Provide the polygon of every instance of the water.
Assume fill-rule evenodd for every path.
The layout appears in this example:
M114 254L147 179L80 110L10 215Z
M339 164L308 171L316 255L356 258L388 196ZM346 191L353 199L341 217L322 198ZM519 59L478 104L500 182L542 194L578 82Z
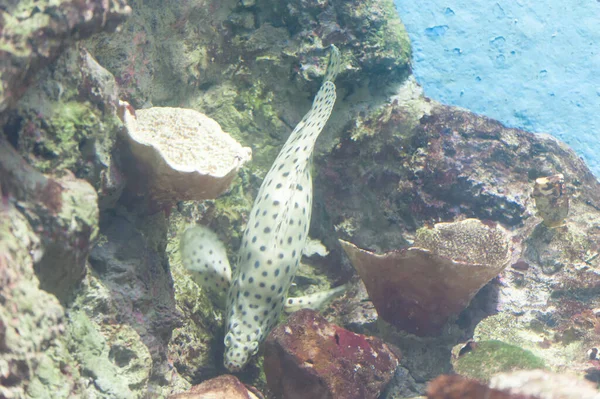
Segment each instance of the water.
M426 94L445 103L454 104L497 119L508 125L533 131L549 133L571 145L588 163L596 175L600 177L600 146L597 133L600 128L600 50L598 46L600 40L600 3L592 1L576 1L567 3L560 1L464 1L460 0L419 2L410 0L395 2L399 13L411 37L414 53L414 72L417 79L424 87Z

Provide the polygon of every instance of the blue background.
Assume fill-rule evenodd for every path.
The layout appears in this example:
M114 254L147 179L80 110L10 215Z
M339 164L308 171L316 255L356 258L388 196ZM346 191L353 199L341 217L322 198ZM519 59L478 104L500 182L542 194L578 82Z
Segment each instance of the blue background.
M498 120L509 126L522 128L530 131L550 133L567 143L584 158L596 176L600 176L600 141L598 136L600 125L600 2L596 0L551 0L541 1L519 0L490 2L485 0L395 0L399 14L409 33L412 42L414 74L428 96L444 103L463 107Z

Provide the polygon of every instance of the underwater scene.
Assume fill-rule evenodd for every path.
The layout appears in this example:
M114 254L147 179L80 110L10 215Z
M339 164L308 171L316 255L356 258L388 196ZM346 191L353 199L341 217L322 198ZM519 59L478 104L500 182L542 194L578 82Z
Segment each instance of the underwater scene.
M536 62L511 56L509 32L488 57L506 56L503 77L477 72L472 88L461 75L480 66L461 37L475 17L436 0L427 5L395 0L0 0L0 398L184 399L600 399L600 190L596 130L599 86L577 89L558 102L526 92L511 92L508 76ZM494 4L490 18L515 20L513 6ZM451 46L464 50L465 58L436 61ZM538 19L521 18L522 26L543 31L541 10ZM592 38L591 22L581 17L580 35ZM516 101L497 113L508 92ZM560 80L549 66L543 78ZM598 57L592 50L582 71ZM501 35L494 31L484 42L492 42ZM585 120L580 109L593 109ZM561 126L548 132L535 127ZM580 139L572 136L587 126Z

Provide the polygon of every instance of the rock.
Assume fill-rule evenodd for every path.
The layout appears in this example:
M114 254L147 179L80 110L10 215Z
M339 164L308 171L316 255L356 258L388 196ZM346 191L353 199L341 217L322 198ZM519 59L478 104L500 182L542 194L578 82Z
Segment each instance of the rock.
M44 251L44 247L33 226L29 224L27 215L18 208L8 196L9 191L2 191L3 196L0 205L0 299L0 380L0 398L46 397L50 391L56 399L82 395L82 386L77 365L66 346L67 340L64 333L67 320L63 308L55 296L39 288L40 283L34 271L34 264L39 261ZM1 170L0 175L1 190L8 189L4 184L5 171ZM19 207L26 207L33 211L31 202L20 202ZM6 149L6 145L0 138L0 152ZM7 159L2 154L0 158L0 162Z
M565 182L563 174L557 174L552 176L539 178L535 180L533 195L536 205L537 215L543 219L544 224L548 227L556 227L562 225L567 217L569 212L569 198L567 194Z
M542 369L546 368L545 362L531 352L514 345L497 340L482 341L470 342L467 346L459 345L454 350L455 355L452 360L453 368L456 373L466 377L483 381L488 381L495 373L518 370Z
M118 116L118 88L113 76L98 64L82 46L78 45L63 53L52 66L39 72L37 81L13 108L5 113L8 122L5 128L7 139L33 167L44 173L51 173L59 176L67 170L78 178L85 180L93 186L98 195L98 205L101 210L113 207L119 198L125 186L125 180L115 156L115 143L118 133L122 128L122 123Z
M151 234L147 231L143 233L131 221L124 218L106 214L100 222L101 241L91 252L88 260L98 280L91 286L85 287L85 296L78 297L78 305L90 311L90 317L97 319L115 319L130 326L137 334L136 340L144 344L148 349L152 358L154 377L166 378L171 373L167 353L172 331L182 325L182 316L176 307L172 277L162 256L151 241ZM108 304L101 308L89 306L95 302L91 299L107 291L108 293ZM202 356L202 348L195 348L198 357ZM114 337L108 336L109 345L114 344ZM102 285L102 290L95 289L94 285ZM154 230L160 230L155 225Z
M489 399L539 399L535 397L516 394L512 394L498 390L489 388L488 386L480 382L459 376L451 375L441 375L429 383L427 390L427 399L480 399L484 398Z
M194 386L187 392L170 395L167 399L260 399L264 398L256 390L250 390L235 377L231 375L223 375Z
M593 383L579 379L571 375L558 374L540 370L531 371L520 371L509 373L501 373L494 376L490 382L489 386L483 383L463 377L454 375L442 375L431 381L427 389L427 399L479 399L483 398L490 399L599 399L600 395Z
M518 371L507 373L499 373L492 377L489 384L491 388L508 392L512 395L529 395L539 399L600 399L600 393L597 389L596 385L590 381L586 381L571 374L560 373L556 373L540 370L531 370L529 371Z
M102 31L114 31L132 10L123 0L88 0L84 1L72 0L63 0L58 2L43 1L33 4L18 2L10 6L3 6L0 10L0 24L2 28L0 35L0 46L3 50L3 55L0 61L0 68L3 72L0 78L0 112L15 104L23 94L38 71L54 61L62 51L77 39L83 39Z
M306 309L292 314L286 323L275 328L268 337L265 343L265 353L264 368L268 386L275 395L289 399L311 398L316 399L373 399L377 398L393 376L399 360L389 347L380 339L356 334L328 322L314 311Z
M61 300L68 298L85 274L85 264L98 232L97 224L99 217L96 192L86 181L77 179L68 173L61 177L46 175L39 172L26 163L11 145L0 135L0 187L5 198L17 202L32 229L36 231L42 246L39 255L35 260L35 270L40 280L41 287L57 296Z
M380 317L403 330L422 336L439 334L442 328L450 316L456 315L466 307L477 292L508 265L509 257L508 237L504 229L494 224L485 224L475 219L468 219L461 222L436 224L433 229L424 228L418 231L413 247L381 255L360 249L352 244L341 240L342 246L364 282L370 297L374 304Z
M126 168L132 179L143 187L142 191L148 194L158 203L173 203L184 200L199 200L214 199L228 189L239 168L252 157L250 148L243 147L230 136L222 131L218 123L197 111L182 108L154 107L131 112L132 108L125 106L123 110L123 117L126 127L126 134L130 149L137 162L137 166Z

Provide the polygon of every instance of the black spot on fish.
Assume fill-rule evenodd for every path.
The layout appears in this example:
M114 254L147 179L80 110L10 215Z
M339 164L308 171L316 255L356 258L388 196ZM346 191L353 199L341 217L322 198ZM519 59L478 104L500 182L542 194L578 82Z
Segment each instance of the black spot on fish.
M244 292L244 297L247 297L251 294L247 291Z
M279 268L277 268L274 272L274 276L276 277L278 276L280 272Z
M280 184L279 182L276 186L276 189L280 189L282 186L281 182Z
M260 266L260 262L257 260L254 265L255 268L259 268Z
M260 282L259 285L262 289L263 288L265 287L265 283L264 282Z
M266 247L265 246L261 246L260 249L260 251L264 252L266 249Z
M255 243L257 239L257 236L253 236L252 241L252 243Z
M253 283L254 282L254 278L252 277L251 276L248 280L249 283ZM245 296L247 296L246 293Z
M266 228L262 231L265 233L270 233L271 231L270 227L264 227Z
M268 273L267 271L263 271L262 274L263 277L267 277Z
M261 299L263 297L259 294L255 294L255 298L257 299Z

